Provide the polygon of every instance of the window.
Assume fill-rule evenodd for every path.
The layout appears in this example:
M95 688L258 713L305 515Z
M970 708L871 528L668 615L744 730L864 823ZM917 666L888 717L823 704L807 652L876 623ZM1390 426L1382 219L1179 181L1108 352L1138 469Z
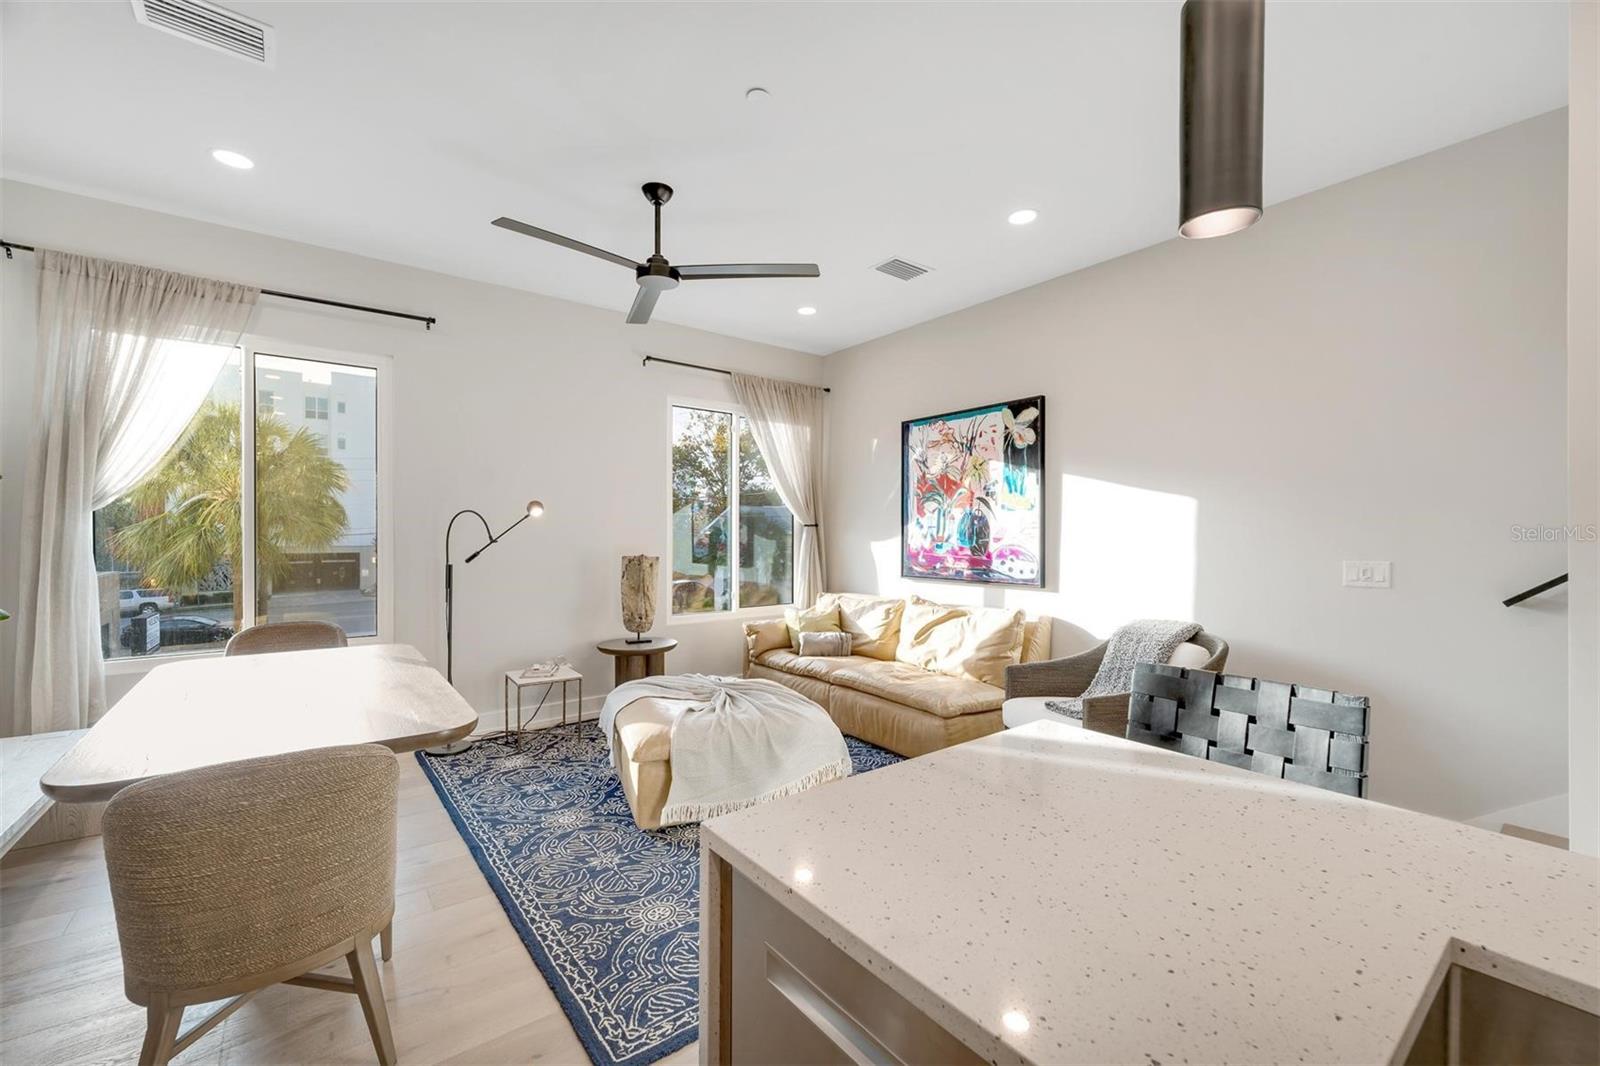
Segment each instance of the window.
M232 352L183 435L139 485L94 514L94 546L101 591L102 653L109 659L148 654L216 650L239 629L265 621L320 619L338 623L351 637L376 636L379 630L377 549L379 529L377 366L259 353L248 346ZM304 396L308 390L344 396L351 411L333 454L327 445L327 396ZM256 403L241 413L241 397L254 394ZM298 395L305 399L303 420L292 405Z
M346 413L346 402L342 400L337 402L337 413L342 414Z
M340 436L337 458L329 454L327 432L304 425L296 426L281 416L258 417L255 428L255 622L315 619L335 622L351 637L377 634L376 575L378 508L376 464L377 373L373 368L261 353L254 360L257 374L272 373L289 388L299 386L344 396L357 407L348 432ZM305 395L305 421L327 420L330 399L325 395Z
M794 519L780 498L745 418L733 411L675 405L672 410L672 506L673 510L672 613L699 614L792 603Z

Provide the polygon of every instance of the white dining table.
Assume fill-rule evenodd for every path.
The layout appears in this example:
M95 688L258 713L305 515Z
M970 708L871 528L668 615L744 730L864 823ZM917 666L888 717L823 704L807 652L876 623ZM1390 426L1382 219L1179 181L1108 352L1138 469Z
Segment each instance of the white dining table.
M348 744L379 743L399 753L442 744L468 735L478 724L477 713L415 648L397 643L340 648L203 659L165 664L152 669L40 778L43 794L65 804L108 800L124 787L149 777L257 757Z

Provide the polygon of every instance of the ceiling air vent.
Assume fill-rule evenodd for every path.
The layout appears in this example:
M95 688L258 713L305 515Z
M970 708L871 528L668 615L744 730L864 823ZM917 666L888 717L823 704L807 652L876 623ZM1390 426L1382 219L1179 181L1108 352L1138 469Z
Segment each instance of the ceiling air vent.
M273 29L268 25L203 0L131 0L137 21L147 26L188 40L214 50L224 52L255 63L272 66L274 59Z
M903 281L909 281L929 272L930 269L899 258L892 258L878 265L873 269Z

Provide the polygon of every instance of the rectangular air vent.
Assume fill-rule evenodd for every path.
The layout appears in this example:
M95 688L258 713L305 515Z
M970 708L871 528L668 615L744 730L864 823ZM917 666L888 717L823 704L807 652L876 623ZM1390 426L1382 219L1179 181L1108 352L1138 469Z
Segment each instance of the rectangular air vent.
M878 271L904 281L909 281L929 272L930 269L899 258L892 258L874 267Z
M273 30L269 25L203 0L131 0L137 21L147 26L188 40L214 50L224 52L255 63L272 66L274 59Z

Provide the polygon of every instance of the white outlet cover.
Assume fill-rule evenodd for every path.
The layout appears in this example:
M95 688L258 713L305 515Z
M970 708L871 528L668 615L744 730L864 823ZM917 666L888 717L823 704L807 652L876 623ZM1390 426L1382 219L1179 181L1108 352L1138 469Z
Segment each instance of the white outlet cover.
M1392 584L1391 579L1391 563L1387 561L1357 561L1345 560L1342 564L1342 586L1360 588L1390 588Z

